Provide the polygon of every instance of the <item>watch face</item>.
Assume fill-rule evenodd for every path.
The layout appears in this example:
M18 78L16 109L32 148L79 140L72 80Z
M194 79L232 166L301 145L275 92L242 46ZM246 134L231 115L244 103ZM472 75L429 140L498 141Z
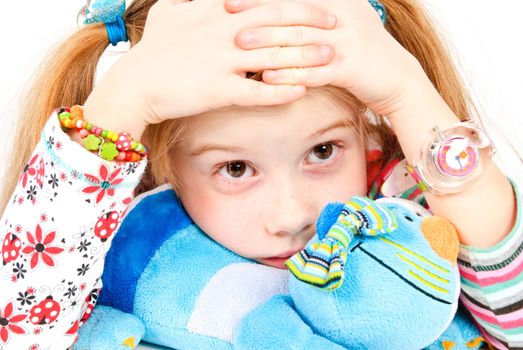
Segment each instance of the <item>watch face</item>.
M469 145L468 140L462 137L455 137L442 141L439 145L436 156L436 163L440 172L444 175L448 175L458 177L465 177L472 173L478 164L479 157L478 150L474 147Z

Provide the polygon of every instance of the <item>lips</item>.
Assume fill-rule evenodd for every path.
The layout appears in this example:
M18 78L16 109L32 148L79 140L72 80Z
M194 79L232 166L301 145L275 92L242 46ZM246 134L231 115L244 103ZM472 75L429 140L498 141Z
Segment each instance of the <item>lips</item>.
M265 259L280 259L289 258L299 251L300 250L293 250L284 253L280 255L267 258Z

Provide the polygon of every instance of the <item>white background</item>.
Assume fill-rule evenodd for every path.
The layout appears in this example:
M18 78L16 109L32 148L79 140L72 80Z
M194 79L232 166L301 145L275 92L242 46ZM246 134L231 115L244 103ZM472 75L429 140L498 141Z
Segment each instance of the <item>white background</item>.
M441 32L449 41L457 62L483 115L487 118L508 137L516 148L523 150L522 122L520 103L523 98L523 30L520 23L523 10L523 1L517 0L423 0L439 24ZM76 29L76 14L86 0L61 0L47 1L26 0L6 2L0 12L1 53L0 60L0 143L6 145L11 136L10 123L17 115L17 99L22 85L27 84L31 74L49 47L64 38ZM498 138L497 134L491 130L500 150L497 155L504 167L512 174L518 164ZM9 152L8 147L1 147L0 156L0 181L6 164L2 161L2 152Z
M503 168L513 176L521 171L520 164L499 137L500 133L510 138L513 145L523 154L523 122L521 110L521 103L523 99L523 30L521 26L521 16L523 12L523 1L517 0L424 0L429 10L434 15L442 33L449 41L457 62L477 104L483 114L499 131L491 131L499 149L497 157ZM49 46L54 44L76 29L76 14L85 1L75 0L56 0L52 1L24 0L24 1L5 1L0 12L0 122L0 143L5 146L11 136L10 126L17 115L18 94L22 85L27 84L31 74ZM0 181L6 163L0 157ZM11 150L3 145L2 151L7 153Z

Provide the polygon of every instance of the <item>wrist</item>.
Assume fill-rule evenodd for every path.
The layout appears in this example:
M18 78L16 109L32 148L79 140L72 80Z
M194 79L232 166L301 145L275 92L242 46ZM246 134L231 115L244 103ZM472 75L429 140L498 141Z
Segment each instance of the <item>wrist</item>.
M386 115L399 141L406 159L411 163L415 155L419 153L429 137L433 134L433 129L435 126L443 128L460 120L439 94L425 74L412 81L402 97L390 110L389 114Z
M83 106L83 110L84 118L92 123L117 132L127 131L136 139L140 140L147 123L147 113L145 105L142 101L142 95L137 86L128 80L129 76L129 72L133 71L132 66L129 67L127 62L128 58L125 54L121 59L116 62L91 92Z

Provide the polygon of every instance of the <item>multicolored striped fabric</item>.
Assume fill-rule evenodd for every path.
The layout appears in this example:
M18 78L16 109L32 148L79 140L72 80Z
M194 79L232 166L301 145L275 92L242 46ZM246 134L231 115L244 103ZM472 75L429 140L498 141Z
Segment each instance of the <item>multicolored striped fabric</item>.
M487 249L480 249L462 246L458 261L461 277L462 286L461 301L484 331L483 335L496 349L523 349L523 225L521 221L522 198L516 185L512 182L517 200L517 216L516 223L511 232L505 239L496 245Z
M324 237L319 237L319 241L311 242L301 251L289 259L286 264L290 271L297 279L323 289L332 290L341 286L343 282L345 265L350 244L356 234L371 236L393 232L398 226L396 217L390 210L367 198L361 197L354 197L345 204L337 220Z

